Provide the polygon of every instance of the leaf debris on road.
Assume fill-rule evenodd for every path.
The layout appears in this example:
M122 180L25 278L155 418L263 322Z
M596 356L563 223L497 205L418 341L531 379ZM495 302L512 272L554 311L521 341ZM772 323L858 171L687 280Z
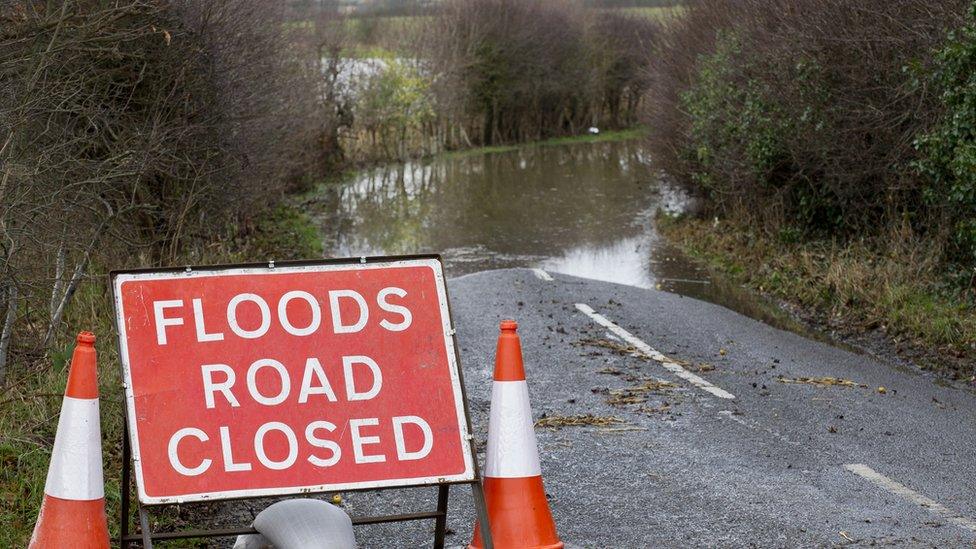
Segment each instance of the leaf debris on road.
M581 346L591 346L604 348L625 356L632 356L646 360L649 358L645 355L634 346L616 342L607 339L587 338L582 338L575 344Z
M825 377L807 377L787 378L779 375L776 380L782 383L791 384L808 384L818 386L831 386L848 387L865 388L868 386L846 379L827 376Z
M647 394L652 393L659 393L675 389L677 386L673 383L657 380L647 380L642 384L637 386L620 389L608 390L607 404L613 405L642 404L647 401Z
M642 406L638 411L648 414L669 413L672 407L672 403L664 401L658 407L652 407Z
M618 418L611 416L595 416L591 414L585 414L583 415L564 416L556 415L542 417L534 423L535 427L545 427L553 429L557 429L570 426L599 426L604 427L616 424L621 424L625 422Z

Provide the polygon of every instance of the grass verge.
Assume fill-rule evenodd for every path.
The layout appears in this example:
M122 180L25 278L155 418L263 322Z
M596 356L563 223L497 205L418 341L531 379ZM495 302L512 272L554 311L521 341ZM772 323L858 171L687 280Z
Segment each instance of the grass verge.
M0 547L25 547L31 534L43 495L49 461L67 377L69 360L74 348L74 335L81 330L93 330L97 336L103 462L107 510L111 536L117 536L120 522L123 415L124 401L106 270L101 267L80 287L66 316L67 331L46 355L23 352L14 356L7 383L0 400ZM247 231L233 231L239 235L207 247L186 261L197 263L227 263L273 259L280 260L321 257L322 245L317 229L305 215L293 207L283 205L266 212ZM170 514L162 514L154 528L187 526L185 515L177 510ZM174 546L193 547L200 545L190 539Z
M935 252L924 243L894 231L883 238L842 243L828 241L796 242L760 234L747 225L728 221L709 221L684 217L679 219L661 218L660 229L673 243L724 277L799 307L806 319L851 336L879 330L895 343L898 352L909 357L922 367L939 370L956 378L974 379L976 372L976 308L973 301L945 284L938 269Z

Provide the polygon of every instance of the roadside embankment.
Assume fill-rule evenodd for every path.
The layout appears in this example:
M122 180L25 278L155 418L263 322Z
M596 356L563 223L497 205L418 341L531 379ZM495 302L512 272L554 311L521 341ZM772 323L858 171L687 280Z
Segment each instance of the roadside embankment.
M945 286L933 252L922 243L910 240L899 240L896 234L887 239L861 240L843 243L831 241L783 242L762 234L753 228L727 220L677 219L661 218L658 227L674 244L693 257L702 261L715 273L787 304L803 321L825 329L839 337L859 344L888 349L926 369L935 370L955 378L973 380L976 373L976 312L954 288Z

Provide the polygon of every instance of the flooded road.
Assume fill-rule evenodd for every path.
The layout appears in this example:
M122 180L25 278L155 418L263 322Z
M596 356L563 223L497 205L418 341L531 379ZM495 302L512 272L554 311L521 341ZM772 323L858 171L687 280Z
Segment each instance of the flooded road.
M442 253L450 276L503 267L540 267L557 272L649 288L683 278L701 286L707 279L703 272L667 246L654 230L654 217L663 197L653 169L636 141L561 146L530 146L504 153L448 155L429 160L380 167L358 173L342 184L324 187L315 216L322 228L327 256L347 256L433 252Z
M646 288L656 288L720 304L744 314L783 327L788 317L753 294L709 276L706 270L668 244L654 228L658 210L680 211L688 200L679 191L663 183L637 140L552 146L532 145L508 152L447 154L433 159L379 167L359 172L340 184L325 185L307 206L322 231L326 256L337 257L434 252L443 255L449 277L504 267L536 267L559 273Z

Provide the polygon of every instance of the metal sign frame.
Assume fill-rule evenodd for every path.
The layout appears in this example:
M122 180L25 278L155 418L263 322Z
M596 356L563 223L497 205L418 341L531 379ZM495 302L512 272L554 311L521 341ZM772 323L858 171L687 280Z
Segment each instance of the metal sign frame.
M438 486L437 509L433 511L404 514L361 517L353 517L352 522L357 525L435 519L434 548L444 548L446 530L449 489L452 484L470 484L477 517L482 526L480 530L483 548L493 549L491 535L474 438L458 345L446 280L442 280L447 317L444 321L448 326L458 378L459 387L473 474L472 479L450 480L440 479L436 482L404 483L387 487L341 488L342 492L360 492L433 486ZM152 549L154 539L159 541L191 538L226 537L257 532L250 526L225 529L204 529L169 532L152 532L150 524L150 509L180 505L192 505L194 502L168 501L156 503L144 503L136 497L141 534L131 534L129 517L133 484L140 491L140 485L133 478L134 463L128 423L129 405L127 400L124 411L123 455L119 544L124 549L134 542L140 542L144 548ZM113 308L115 319L121 318L115 293L115 280L120 275L143 274L209 273L234 269L274 272L277 267L358 266L401 261L433 260L442 266L442 257L438 254L380 256L275 262L176 267L156 269L131 269L110 271L109 280L113 295ZM290 491L273 494L265 493L233 497L197 498L196 502L264 499L297 493ZM121 334L117 334L116 340L120 357L126 356ZM333 488L325 491L300 490L304 495L337 491ZM123 365L123 379L128 379Z

